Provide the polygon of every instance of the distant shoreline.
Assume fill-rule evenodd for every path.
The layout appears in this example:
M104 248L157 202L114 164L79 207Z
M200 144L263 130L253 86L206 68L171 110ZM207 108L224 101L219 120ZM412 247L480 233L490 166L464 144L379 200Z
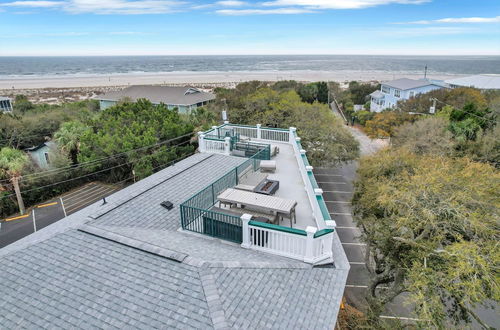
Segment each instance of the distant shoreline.
M13 90L26 89L65 88L99 87L150 84L204 84L215 87L231 87L240 82L255 80L267 81L294 80L307 82L324 81L346 82L351 81L382 81L405 77L410 78L423 78L423 74L415 72L400 72L392 73L385 71L354 71L350 70L322 71L296 70L298 71L239 71L217 72L199 72L192 71L156 73L141 73L77 76L44 76L0 77L0 95L9 90L12 94ZM448 79L466 76L462 74L435 74L429 73L428 77L434 79Z

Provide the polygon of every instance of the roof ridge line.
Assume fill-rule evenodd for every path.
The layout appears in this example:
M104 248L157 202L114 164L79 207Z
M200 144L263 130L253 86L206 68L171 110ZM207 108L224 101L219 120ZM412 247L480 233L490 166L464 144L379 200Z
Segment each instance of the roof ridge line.
M146 242L128 237L106 230L93 226L85 224L81 226L76 230L98 237L115 242L119 244L123 245L168 259L176 262L183 263L186 258L188 258L188 255L177 251L165 248Z
M210 270L203 269L198 272L208 308L211 320L215 329L230 329L230 328L226 320L226 317L219 292L216 283L214 274Z

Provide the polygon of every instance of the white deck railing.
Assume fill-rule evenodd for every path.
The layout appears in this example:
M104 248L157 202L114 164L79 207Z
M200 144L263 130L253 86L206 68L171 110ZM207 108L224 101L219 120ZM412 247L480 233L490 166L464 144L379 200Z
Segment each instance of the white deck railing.
M332 250L333 230L329 229L325 229L323 234L315 237L318 232L316 227L307 227L305 231L274 225L251 222L252 215L245 214L241 217L242 223L242 247L274 254L314 264L323 261L331 260L332 256Z

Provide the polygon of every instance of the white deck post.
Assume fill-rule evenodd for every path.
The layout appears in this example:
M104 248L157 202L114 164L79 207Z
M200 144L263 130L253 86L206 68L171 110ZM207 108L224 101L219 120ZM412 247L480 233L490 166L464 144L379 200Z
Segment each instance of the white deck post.
M261 139L261 124L256 124L257 132L257 139Z
M307 226L305 230L307 234L306 245L306 253L304 258L304 262L309 263L313 263L314 257L313 252L314 254L314 235L317 231L317 227Z
M293 144L294 142L294 134L296 130L296 128L294 127L289 127L289 132L290 130L289 137L289 143Z
M252 216L248 214L244 214L241 216L242 224L242 242L241 247L246 248L250 248L251 245L250 236L249 221L251 220Z
M219 136L219 131L218 126L212 126L212 128L215 132L216 135Z
M231 138L229 137L225 137L224 140L225 140L224 145L224 154L229 156L231 152L230 148L231 142Z
M224 125L225 123L226 125L229 124L229 121L225 120L227 121L224 121Z
M198 132L199 151L201 152L205 152L206 151L205 144L205 139L204 141L205 135L202 133L204 132Z
M329 257L333 257L333 250L332 252L333 246L333 241L334 233L330 233L332 234L328 234L329 238L324 241L325 245L324 248L327 253ZM326 220L325 223L327 229L335 229L336 225L335 221L331 220Z

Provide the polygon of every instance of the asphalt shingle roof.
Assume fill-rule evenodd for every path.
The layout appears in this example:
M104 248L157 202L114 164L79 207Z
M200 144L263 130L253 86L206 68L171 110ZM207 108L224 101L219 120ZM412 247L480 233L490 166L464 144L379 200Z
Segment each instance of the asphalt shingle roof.
M432 81L424 79L419 79L417 80L405 78L400 78L402 79L398 79L390 81L383 82L382 84L385 85L395 88L403 90L413 89L430 85L434 85L441 86L443 85Z
M196 154L108 197L106 206L99 202L0 250L0 278L4 279L0 288L0 328L38 329L101 328L129 328L133 329L168 328L226 329L231 328L330 329L334 326L349 267L336 233L333 249L335 268L314 268L310 265L296 260L242 248L237 244L222 241L200 235L179 231L180 223L178 205L246 159L220 155ZM168 211L158 204L166 199L174 202L174 209Z
M101 100L118 101L127 97L135 101L142 98L150 100L153 103L162 103L170 105L191 105L216 99L214 95L194 88L188 87L154 86L148 86L138 85L136 86L131 86L119 91L114 91L106 93L97 97L97 99ZM196 91L193 93L188 93L189 90Z
M97 237L76 231L69 231L37 245L12 254L2 259L0 263L0 276L3 280L0 289L0 328L6 329L23 328L58 328L62 329L79 328L96 328L121 329L125 327L140 328L209 328L213 326L200 277L197 268L170 260Z

